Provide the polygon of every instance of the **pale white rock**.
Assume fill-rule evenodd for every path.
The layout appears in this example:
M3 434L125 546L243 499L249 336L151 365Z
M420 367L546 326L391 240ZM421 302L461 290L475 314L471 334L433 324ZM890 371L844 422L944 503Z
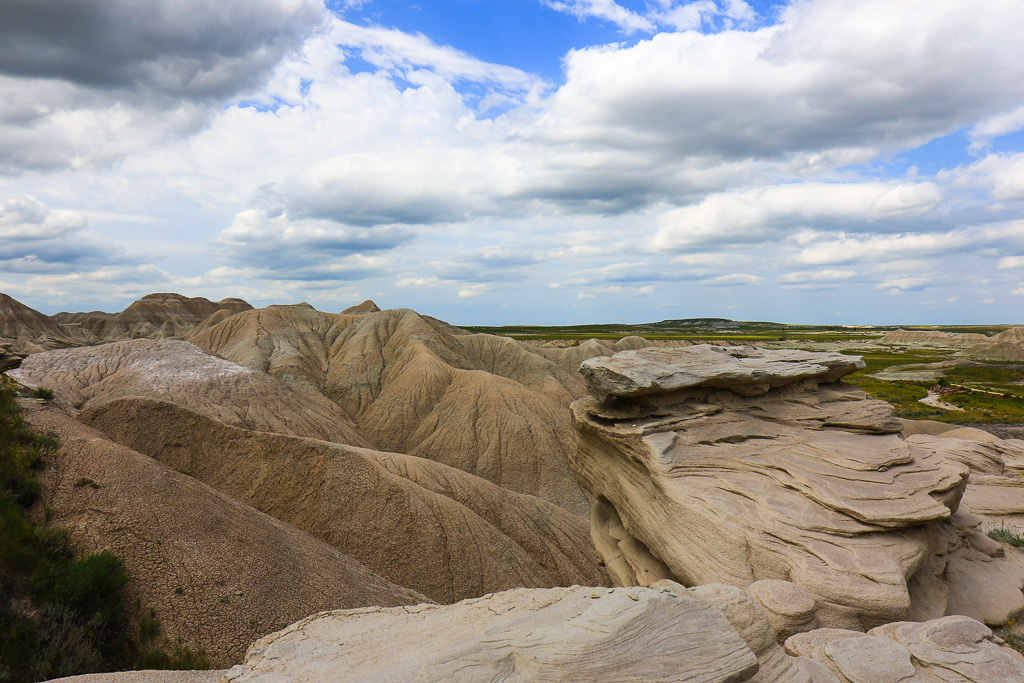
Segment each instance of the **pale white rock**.
M837 629L821 629L792 636L785 643L786 652L794 656L810 657L826 665L843 683L1018 683L1024 679L1024 657L1004 644L984 624L965 616L949 616L925 622L899 622L883 625L866 633Z
M758 672L749 680L755 683L832 683L837 680L828 671L823 671L807 658L789 656L780 645L770 618L752 597L738 587L721 584L707 584L690 589L690 593L709 602L719 608L755 654L760 665ZM655 586L669 586L682 587L669 581L660 581Z
M862 358L835 353L814 353L791 349L772 350L749 347L721 347L707 344L684 348L648 348L621 352L609 357L601 357L584 360L580 367L590 393L601 401L610 396L623 398L703 387L727 389L750 396L763 394L770 389L805 380L827 383L865 367Z
M719 608L683 589L573 587L549 589L518 589L444 606L424 605L401 608L374 608L319 613L258 641L247 652L244 663L226 672L224 683L344 681L662 681L719 682L752 680L759 668L757 657Z

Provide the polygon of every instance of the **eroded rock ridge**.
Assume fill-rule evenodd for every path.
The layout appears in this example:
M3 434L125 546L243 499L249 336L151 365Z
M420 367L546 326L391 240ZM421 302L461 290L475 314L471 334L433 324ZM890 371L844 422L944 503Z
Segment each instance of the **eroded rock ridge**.
M984 457L966 455L961 440L920 437L903 439L891 406L837 380L863 366L858 357L735 347L694 346L682 349L643 349L585 361L582 368L592 395L571 405L579 441L569 460L578 481L595 499L592 515L593 540L616 585L648 585L666 577L691 586L717 582L745 587L761 580L787 580L802 587L813 598L818 626L864 631L890 622L965 614L991 625L1005 624L1024 608L1024 576L1018 556L1010 557L979 532L981 520L961 506L971 471Z

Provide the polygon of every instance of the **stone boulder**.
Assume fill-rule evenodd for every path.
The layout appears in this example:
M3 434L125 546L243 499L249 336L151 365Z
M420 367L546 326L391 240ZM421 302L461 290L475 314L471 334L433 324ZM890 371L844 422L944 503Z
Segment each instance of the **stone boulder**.
M799 585L815 603L817 625L862 631L892 621L966 613L991 625L1002 624L1024 608L1020 558L1001 555L978 534L977 520L967 513L956 515L971 469L951 452L957 440L925 437L900 438L902 426L887 403L870 399L861 389L836 381L863 366L858 357L780 350L695 346L681 349L644 349L586 361L581 369L593 395L571 405L578 438L569 462L580 484L595 500L591 518L593 539L615 585L646 585L666 577L691 586L715 582L745 587L763 580L785 580ZM998 600L976 595L975 571L983 569L986 585L999 585ZM771 591L758 595L770 603Z

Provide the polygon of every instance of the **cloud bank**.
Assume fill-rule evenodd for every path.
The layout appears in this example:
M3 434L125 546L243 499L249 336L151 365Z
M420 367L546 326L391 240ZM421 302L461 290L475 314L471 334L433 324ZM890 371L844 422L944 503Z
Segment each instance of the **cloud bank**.
M563 56L563 78L557 83L400 29L356 18L372 1L332 13L311 0L150 3L33 0L9 3L10 22L0 22L0 195L12 226L0 269L9 273L114 272L142 253L161 276L196 288L236 286L259 297L379 297L385 305L412 305L455 319L512 316L511 320L650 319L677 305L668 317L721 314L818 320L842 316L906 322L918 314L982 315L981 301L1014 306L1024 251L1024 152L1015 141L1024 124L1024 61L1019 59L1017 27L1024 25L1024 4L995 0L982 12L965 1L799 0L766 17L743 1L650 2L643 11L606 0L544 0L549 11L620 28L623 42L581 45ZM163 227L84 220L85 212L148 215ZM59 207L41 215L27 194ZM171 224L189 240L161 234ZM936 147L957 148L935 162ZM961 301L939 309L928 302Z

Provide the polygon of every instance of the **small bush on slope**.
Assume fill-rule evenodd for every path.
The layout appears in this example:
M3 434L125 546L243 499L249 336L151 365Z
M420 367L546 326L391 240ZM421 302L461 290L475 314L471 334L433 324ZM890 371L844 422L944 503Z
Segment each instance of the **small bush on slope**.
M120 559L106 551L75 559L66 530L33 523L26 510L39 498L40 486L34 475L58 446L53 439L35 434L25 422L14 399L14 384L0 375L0 549L0 674L0 683L34 681L60 676L134 668L203 668L204 658L183 650L169 655L147 646L160 629L149 622L138 639L132 637L130 621L124 603L124 589L128 579Z

